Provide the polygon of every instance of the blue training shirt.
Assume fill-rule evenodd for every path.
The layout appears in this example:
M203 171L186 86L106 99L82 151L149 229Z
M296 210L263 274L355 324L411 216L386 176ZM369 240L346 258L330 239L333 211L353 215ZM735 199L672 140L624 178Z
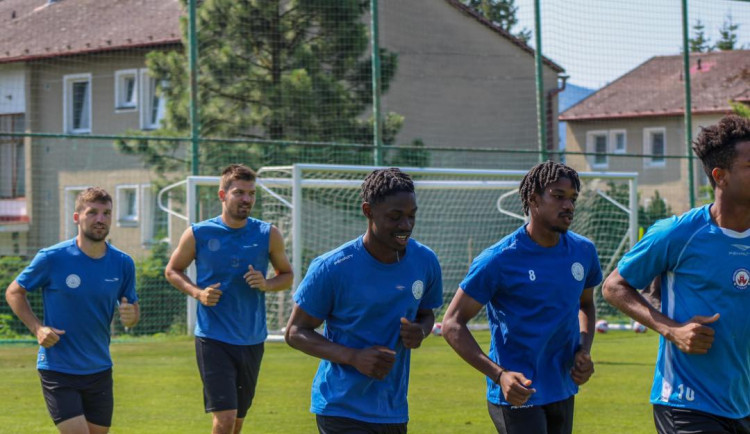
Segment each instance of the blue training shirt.
M16 279L17 283L29 292L41 289L44 314L43 325L66 331L55 345L49 348L39 347L37 368L70 374L85 375L105 371L113 366L109 350L110 336L110 326L117 306L122 297L126 297L129 303L134 303L138 300L135 290L135 268L133 260L127 254L108 244L105 255L97 259L90 258L77 245L75 238L40 250L30 264Z
M361 236L314 260L294 296L294 301L309 315L325 320L325 338L347 347L360 349L378 345L388 347L396 352L396 361L385 379L379 380L363 375L352 366L333 363L322 359L313 381L311 412L325 416L345 417L372 423L406 423L408 419L407 393L410 368L410 350L404 348L400 338L400 318L404 317L411 321L415 321L418 309L435 309L442 305L442 279L440 266L433 250L409 238L405 255L399 262L387 264L378 261L366 250Z
M460 285L461 289L479 303L486 305L491 334L490 359L508 370L519 372L532 381L531 387L537 389L525 405L542 405L566 399L579 391L569 372L573 366L575 353L580 347L580 329L578 317L581 296L584 289L596 286L603 280L596 249L591 241L570 231L561 234L557 246L546 248L533 241L523 226L480 254L473 262L467 275ZM501 388L491 378L487 378L487 400L498 405L510 405L504 398Z
M243 276L248 272L248 265L266 275L269 262L269 248L271 224L249 217L245 226L239 229L231 228L219 216L214 218L192 225L196 245L195 260L197 272L197 286L204 288L216 283L221 283L219 288L223 293L215 306L207 307L198 302L195 336L208 338L235 345L252 345L264 342L267 336L265 297L265 293L248 285Z
M740 233L717 226L710 216L710 204L655 223L637 245L623 257L618 266L621 276L634 288L645 288L655 276L660 276L662 292L661 312L681 324L696 315L711 316L719 312L720 318L715 322L707 325L715 330L714 342L706 355L693 355L682 352L672 343L661 336L651 395L651 403L697 410L733 419L750 417L750 305L750 229Z

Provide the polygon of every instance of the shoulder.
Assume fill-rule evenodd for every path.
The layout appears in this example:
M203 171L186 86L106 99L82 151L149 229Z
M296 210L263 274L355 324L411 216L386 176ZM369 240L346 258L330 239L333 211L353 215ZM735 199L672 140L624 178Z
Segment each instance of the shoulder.
M207 228L221 227L222 225L220 216L213 218L194 223L190 223L192 224L186 229L188 230L192 229L193 232Z
M435 252L431 248L426 245L421 243L414 239L410 238L408 246L410 250L414 251L415 255L422 258L427 259L433 259L437 261L437 256Z
M38 252L37 256L41 258L52 258L69 256L72 253L78 253L70 250L76 248L76 242L75 238L73 239L67 240L48 247L42 249Z
M594 242L588 238L580 234L571 231L567 231L566 235L569 241L579 247L596 250Z
M347 262L355 258L360 252L361 243L358 238L345 243L336 248L317 257L314 261L320 264L324 264L330 267L339 265L345 262Z
M692 209L678 216L672 216L655 222L647 231L646 235L652 238L668 238L675 241L685 241L699 230L710 227L710 216L708 212L709 205L701 207Z
M270 232L273 227L272 223L257 219L256 218L248 217L247 220L247 228L255 228L260 230L263 232Z
M123 262L130 264L134 264L134 261L131 256L111 244L107 244L109 250L109 254L113 255L117 259Z

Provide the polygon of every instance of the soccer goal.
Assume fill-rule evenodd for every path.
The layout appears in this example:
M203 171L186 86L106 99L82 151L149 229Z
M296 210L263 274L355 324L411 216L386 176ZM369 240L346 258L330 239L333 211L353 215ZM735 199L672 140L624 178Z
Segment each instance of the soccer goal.
M366 175L377 167L358 166L298 164L290 166L265 167L258 170L258 197L254 215L277 226L285 236L287 252L292 262L295 277L292 291L266 294L268 327L271 332L279 332L284 326L292 308L291 294L304 276L311 261L316 257L364 233L367 223L361 212L360 187ZM404 167L404 171L414 178L419 211L412 236L435 251L441 263L444 288L444 311L474 258L482 251L519 227L525 221L517 188L526 171ZM582 185L571 230L586 236L596 244L604 273L611 271L622 254L637 241L637 173L584 172L579 174ZM186 179L186 220L193 222L220 214L220 206L216 199L219 177L191 176ZM196 301L188 302L188 330L192 331ZM479 326L487 320L481 313L474 321Z

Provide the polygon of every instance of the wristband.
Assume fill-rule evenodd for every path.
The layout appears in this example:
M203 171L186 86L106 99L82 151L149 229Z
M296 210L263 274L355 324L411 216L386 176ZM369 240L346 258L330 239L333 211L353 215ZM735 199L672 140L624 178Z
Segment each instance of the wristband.
M505 367L504 369L501 365L500 367L500 371L497 376L494 382L499 385L500 384L500 380L502 375L505 371Z

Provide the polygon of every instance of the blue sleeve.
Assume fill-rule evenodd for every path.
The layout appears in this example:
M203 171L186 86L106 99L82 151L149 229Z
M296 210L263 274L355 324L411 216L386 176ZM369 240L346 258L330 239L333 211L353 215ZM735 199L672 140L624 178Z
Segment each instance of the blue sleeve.
M137 294L135 288L135 268L134 261L129 256L125 256L124 262L124 273L123 284L121 288L121 292L118 297L118 302L123 297L127 298L129 303L134 303L138 301Z
M460 288L466 293L482 305L486 305L491 300L499 286L499 267L492 267L495 257L493 249L487 249L474 259L467 275L461 283Z
M329 315L333 308L333 293L334 287L330 283L331 277L327 269L326 262L317 257L310 265L307 273L303 280L300 284L293 296L294 301L307 313L316 318L325 320Z
M425 295L422 299L419 306L420 309L435 309L440 307L443 303L442 271L437 257L433 254L431 255L430 268L430 273L429 280L426 284L426 288Z
M618 264L618 270L621 276L632 286L637 289L642 289L648 286L654 278L670 268L670 236L675 218L658 221L650 228L645 235L630 251L625 254Z
M50 260L46 252L43 250L38 252L32 261L19 275L16 279L17 283L27 291L33 291L47 285L49 281L49 273L51 268L49 264Z
M602 283L603 277L599 259L595 246L592 244L590 245L591 253L591 263L589 269L589 271L584 288L590 288Z

